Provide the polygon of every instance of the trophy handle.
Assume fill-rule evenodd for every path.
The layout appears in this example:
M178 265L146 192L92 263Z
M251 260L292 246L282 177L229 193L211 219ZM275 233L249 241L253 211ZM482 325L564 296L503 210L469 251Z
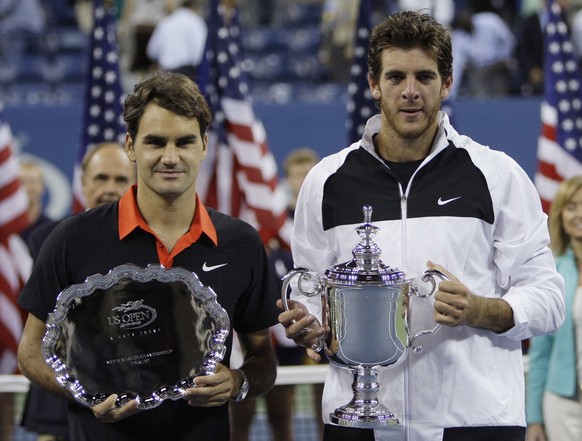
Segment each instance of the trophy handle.
M433 269L435 270L426 270L421 277L422 282L431 282L432 288L429 293L424 294L420 293L417 286L411 286L411 293L420 298L425 298L434 294L437 289L437 285L435 277L448 281L452 280L445 274L439 270ZM423 351L423 347L414 343L417 338L423 335L430 334L434 334L441 326L441 324L436 324L436 326L429 330L422 330L415 334L410 338L409 345L415 353L419 353Z
M291 292L288 288L291 281L295 276L299 276L297 283L297 288L302 295L309 297L322 296L323 290L320 277L315 273L304 268L296 268L285 275L282 280L281 300L286 311L290 310L288 302L288 296ZM318 342L310 347L314 351L319 352L324 346L324 338L320 337ZM313 282L313 290L306 290L302 284L306 282ZM308 328L304 328L301 333L307 334L312 331Z

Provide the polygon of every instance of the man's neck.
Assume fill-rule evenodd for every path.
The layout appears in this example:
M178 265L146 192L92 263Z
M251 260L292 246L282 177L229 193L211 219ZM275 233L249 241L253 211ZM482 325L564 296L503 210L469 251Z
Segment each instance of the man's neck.
M138 186L137 197L137 204L141 214L148 225L159 237L170 251L175 244L190 228L196 209L196 198L195 193L184 193L179 198L173 199L165 198L157 194L151 195L140 193Z
M377 153L382 159L394 162L412 162L421 160L425 158L429 155L438 132L438 123L427 129L424 133L414 138L406 138L400 135L393 130L381 129L373 139L375 149Z

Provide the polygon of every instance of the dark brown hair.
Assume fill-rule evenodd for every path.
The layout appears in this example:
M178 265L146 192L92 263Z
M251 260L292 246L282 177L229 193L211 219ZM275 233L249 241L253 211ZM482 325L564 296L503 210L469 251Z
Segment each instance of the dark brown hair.
M191 119L196 118L199 124L201 135L205 134L212 121L212 115L208 103L195 82L183 74L172 72L157 72L147 76L134 87L134 93L126 96L123 117L127 127L127 132L134 141L145 109L152 102L173 113Z
M369 72L373 79L378 82L382 67L382 53L384 49L392 48L411 49L417 48L423 50L435 60L440 74L443 80L452 75L452 49L451 36L448 30L428 14L410 11L402 11L388 17L372 30L369 43L368 60L368 66Z

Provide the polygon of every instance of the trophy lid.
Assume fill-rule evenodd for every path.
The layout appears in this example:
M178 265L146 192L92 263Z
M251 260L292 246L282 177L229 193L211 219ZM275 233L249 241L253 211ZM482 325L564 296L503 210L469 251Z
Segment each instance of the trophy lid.
M372 207L368 205L363 207L364 221L356 230L361 239L357 246L353 249L352 253L354 257L351 261L336 265L325 271L326 278L329 283L335 285L396 285L410 282L406 277L404 272L384 264L380 258L381 250L373 240L373 238L379 228L371 223Z

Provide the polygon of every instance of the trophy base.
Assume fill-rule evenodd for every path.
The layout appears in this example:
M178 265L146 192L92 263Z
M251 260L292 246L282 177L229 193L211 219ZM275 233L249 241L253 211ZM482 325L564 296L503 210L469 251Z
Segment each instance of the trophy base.
M380 405L372 408L364 408L347 405L339 408L330 414L330 422L335 425L354 428L383 428L392 426L399 427L400 422L398 417L392 412Z

